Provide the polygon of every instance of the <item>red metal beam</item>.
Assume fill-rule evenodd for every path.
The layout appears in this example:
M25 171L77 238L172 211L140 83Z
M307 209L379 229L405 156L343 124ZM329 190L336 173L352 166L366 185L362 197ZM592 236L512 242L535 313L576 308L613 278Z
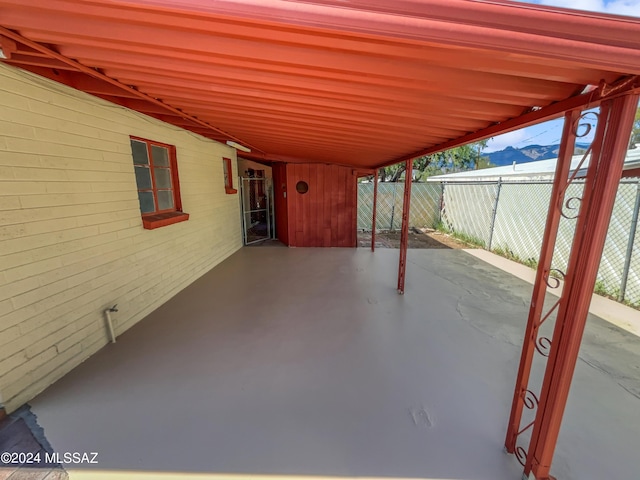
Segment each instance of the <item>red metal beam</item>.
M96 92L89 92L87 89L86 91L106 100L115 103L117 103L130 109L146 114L151 115L155 114L164 115L168 117L172 116L185 122L188 122L183 117L176 114L172 115L167 109L161 106L150 104L149 102L135 98L125 98L116 96L112 96L104 93Z
M183 112L176 108L120 82L102 73L97 70L86 66L33 41L4 27L0 26L0 35L2 35L27 46L65 64L73 67L77 70L99 80L116 87L137 97L156 105L165 107L169 111L224 136L229 139L234 140L250 148L259 152L265 153L260 149L208 123Z
M403 296L405 288L406 265L408 242L409 219L413 166L413 160L407 160L405 163L405 176L403 202L402 223L401 231L400 254L398 280L398 292Z
M597 148L593 148L572 249L550 350L524 474L529 475L532 471L537 480L551 480L550 469L573 376L608 228L627 149L629 137L638 103L638 95L627 95L602 102L595 142Z
M10 63L18 66L29 65L53 69L75 71L75 68L57 60L41 56L35 56L22 54L19 52L11 54Z
M18 50L16 42L6 37L0 35L0 50L1 48L6 59L11 59L12 57Z
M122 101L126 98L130 99L139 98L139 96L78 72L71 70L72 66L66 69L48 68L34 65L22 64L20 68L55 81L115 103L122 104ZM168 113L165 107L164 112Z
M372 213L372 222L371 245L371 251L373 252L375 251L376 229L377 205L378 181L378 170L376 169L374 176L374 185Z
M74 88L84 91L91 94L118 97L130 99L140 99L150 104L147 99L141 99L140 93L131 88L124 89L118 86L81 73L72 72L66 73L67 83ZM164 108L166 113L170 113L167 109L165 105L159 105L160 108Z
M174 125L205 137L223 142L227 139L219 134L215 136L210 129L206 129L196 124L177 115L173 115L165 109L141 100L139 100L96 93L91 94L110 102L142 113L166 123ZM257 154L258 158L263 158L263 155ZM61 81L57 77L56 80Z
M48 58L49 58L47 54L37 51L25 45L21 44L16 47L18 48L17 53L19 53L23 55L28 55L33 57Z

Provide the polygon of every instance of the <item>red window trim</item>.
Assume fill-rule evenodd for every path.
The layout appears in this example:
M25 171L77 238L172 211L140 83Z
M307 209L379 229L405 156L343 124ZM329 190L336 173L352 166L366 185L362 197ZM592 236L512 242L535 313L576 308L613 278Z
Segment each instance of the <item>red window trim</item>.
M152 185L152 190L154 193L154 207L158 209L158 198L151 146L157 146L162 147L167 149L169 158L169 167L170 173L174 207L170 209L156 211L142 214L143 226L146 229L153 229L185 221L189 219L189 214L183 212L180 191L180 186L178 173L176 149L174 145L167 144L131 135L129 139L141 142L146 144Z
M167 212L169 213L151 214L147 214L142 217L143 223L143 227L150 230L185 221L189 219L189 214L181 212Z
M238 189L233 188L233 172L231 160L230 158L223 157L223 175L226 166L227 174L227 179L225 179L225 192L228 194L236 194Z

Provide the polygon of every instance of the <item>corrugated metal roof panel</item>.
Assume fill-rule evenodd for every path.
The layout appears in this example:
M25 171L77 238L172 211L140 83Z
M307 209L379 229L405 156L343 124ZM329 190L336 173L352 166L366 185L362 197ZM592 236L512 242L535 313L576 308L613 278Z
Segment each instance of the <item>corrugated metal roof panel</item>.
M429 0L366 1L204 0L50 0L46 2L0 0L0 21L17 45L8 62L221 141L231 138L253 147L254 159L326 162L369 168L416 153L579 94L587 84L611 83L627 75L640 75L640 19L583 13L503 1ZM89 69L77 74L67 59L73 59ZM92 70L118 82L92 78ZM118 91L118 84L133 86L135 91ZM164 114L157 111L164 105L173 107Z

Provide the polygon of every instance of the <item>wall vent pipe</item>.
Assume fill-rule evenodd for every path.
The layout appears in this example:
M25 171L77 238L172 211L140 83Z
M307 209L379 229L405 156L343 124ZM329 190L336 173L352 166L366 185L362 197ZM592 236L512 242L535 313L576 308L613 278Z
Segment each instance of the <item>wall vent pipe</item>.
M118 312L117 305L118 304L114 304L113 306L109 308L104 311L106 317L107 325L109 333L111 343L116 343L116 337L111 316L111 312L112 313Z

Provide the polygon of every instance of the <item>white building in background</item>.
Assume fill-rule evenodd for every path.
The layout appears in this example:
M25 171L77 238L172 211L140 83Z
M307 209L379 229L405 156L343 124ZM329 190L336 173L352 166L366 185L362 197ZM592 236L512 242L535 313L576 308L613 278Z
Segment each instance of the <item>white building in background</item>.
M500 179L512 181L548 180L553 178L558 158L551 159L522 163L516 163L512 165L476 170L472 170L435 176L427 178L426 182L487 182L496 181ZM624 166L623 177L640 177L640 144L634 150L628 150ZM583 155L574 155L571 164L571 174L579 167L577 178L584 177L589 164L590 156L580 165Z

